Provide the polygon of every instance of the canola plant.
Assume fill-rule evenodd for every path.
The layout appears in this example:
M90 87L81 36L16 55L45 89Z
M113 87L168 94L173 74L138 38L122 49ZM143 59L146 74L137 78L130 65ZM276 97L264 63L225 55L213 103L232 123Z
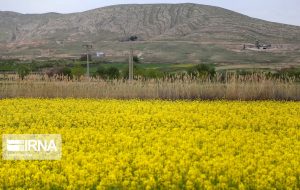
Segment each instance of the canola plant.
M0 103L0 129L1 134L62 134L62 158L58 161L16 161L0 160L0 189L300 189L300 102L290 102L262 101L258 102L224 101L161 101L157 100L147 101L133 100L53 99L2 99Z

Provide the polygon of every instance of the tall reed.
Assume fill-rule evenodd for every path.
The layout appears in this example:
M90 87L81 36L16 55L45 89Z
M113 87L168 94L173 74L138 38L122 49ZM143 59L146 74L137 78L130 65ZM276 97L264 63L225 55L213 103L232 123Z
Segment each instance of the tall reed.
M214 77L209 77L195 78L187 76L176 76L159 79L146 79L140 78L130 81L124 79L118 80L103 80L99 78L86 78L82 77L76 80L61 76L57 76L50 78L43 75L28 75L25 80L20 80L16 75L7 76L0 81L0 98L15 98L19 97L30 98L98 98L121 99L168 99L173 100L180 99L195 100L193 99L208 100L215 100L219 99L234 100L287 100L300 101L300 84L296 82L291 78L285 78L279 79L269 78L263 74L255 74L243 76L233 75L224 76L218 75Z

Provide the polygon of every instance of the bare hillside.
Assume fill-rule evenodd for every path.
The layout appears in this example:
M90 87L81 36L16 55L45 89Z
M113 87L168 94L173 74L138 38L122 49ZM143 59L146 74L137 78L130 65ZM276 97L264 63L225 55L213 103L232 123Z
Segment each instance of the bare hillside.
M39 15L29 14L22 14L10 12L0 12L0 48L3 55L43 55L45 51L50 55L78 54L81 50L81 45L83 41L92 41L98 49L105 50L112 54L122 55L122 51L126 51L126 44L123 49L113 45L122 46L118 43L132 35L136 35L144 46L136 47L141 50L149 49L158 56L155 50L159 46L152 47L155 42L161 47L163 43L172 42L185 43L185 45L192 43L207 43L215 45L219 45L226 50L234 50L236 45L240 45L249 43L253 43L257 40L267 43L278 44L293 44L293 49L297 49L300 42L300 27L276 23L269 22L253 18L231 11L221 8L211 6L192 4L157 4L153 5L121 5L106 7L79 13L67 14L48 13ZM195 56L192 49L190 53L191 55L186 58L192 60ZM174 53L185 53L177 49ZM57 45L63 43L63 47Z

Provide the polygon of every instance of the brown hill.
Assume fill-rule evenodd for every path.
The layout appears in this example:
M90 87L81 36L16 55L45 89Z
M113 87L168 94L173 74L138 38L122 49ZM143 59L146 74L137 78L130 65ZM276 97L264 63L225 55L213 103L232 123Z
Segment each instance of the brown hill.
M254 44L256 40L266 43L276 44L276 47L284 47L279 45L285 45L284 51L290 49L297 52L300 44L300 27L276 23L269 22L253 18L231 11L221 8L211 6L192 4L157 4L153 5L121 5L106 7L79 13L65 14L52 13L42 14L22 14L11 12L0 12L0 46L3 56L10 55L25 55L40 56L49 55L53 56L62 55L77 55L82 52L81 44L85 41L92 41L96 50L106 51L109 55L122 56L128 47L127 43L120 42L132 35L139 36L139 41L136 48L141 51L148 52L152 57L161 61L177 61L198 62L204 57L209 57L214 61L227 59L223 55L235 54L242 44ZM208 56L205 52L211 51L220 52L221 57L219 56L212 58L212 52ZM198 49L204 49L200 52L195 52L195 48Z

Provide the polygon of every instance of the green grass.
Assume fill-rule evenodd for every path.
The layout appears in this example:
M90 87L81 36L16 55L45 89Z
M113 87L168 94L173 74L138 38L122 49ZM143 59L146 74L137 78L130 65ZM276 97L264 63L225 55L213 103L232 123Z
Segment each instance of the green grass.
M131 44L136 54L142 54L143 59L143 63L150 63L161 64L165 63L174 64L182 64L180 63L189 64L209 63L218 64L222 63L231 64L255 64L268 63L272 64L281 63L295 63L296 60L299 60L299 51L295 50L286 52L282 51L277 53L264 51L257 51L247 50L239 52L230 50L231 49L222 45L212 44L204 44L191 42L175 41L163 42L165 41L159 41L149 42L142 41ZM48 44L42 44L37 47L27 47L24 49L19 49L10 52L10 55L31 55L39 56L41 49L46 50L50 49L55 54L61 54L78 57L79 58L81 54L85 54L85 50L82 46L82 43L74 42L66 42L65 46L59 45L55 41ZM106 58L114 62L124 62L127 58L127 54L130 48L130 43L114 41L96 41L94 44L93 52L100 51L105 52L110 55ZM240 46L241 50L243 44L234 44Z
M138 68L148 70L154 70L164 72L171 72L169 73L177 72L181 72L185 71L194 66L196 65L194 64L169 64L167 63L163 64L155 63L153 64L135 64ZM105 63L107 64L103 64L91 65L90 69L91 73L95 73L98 67L105 67L103 68L115 67L122 71L128 68L128 64L126 63Z

